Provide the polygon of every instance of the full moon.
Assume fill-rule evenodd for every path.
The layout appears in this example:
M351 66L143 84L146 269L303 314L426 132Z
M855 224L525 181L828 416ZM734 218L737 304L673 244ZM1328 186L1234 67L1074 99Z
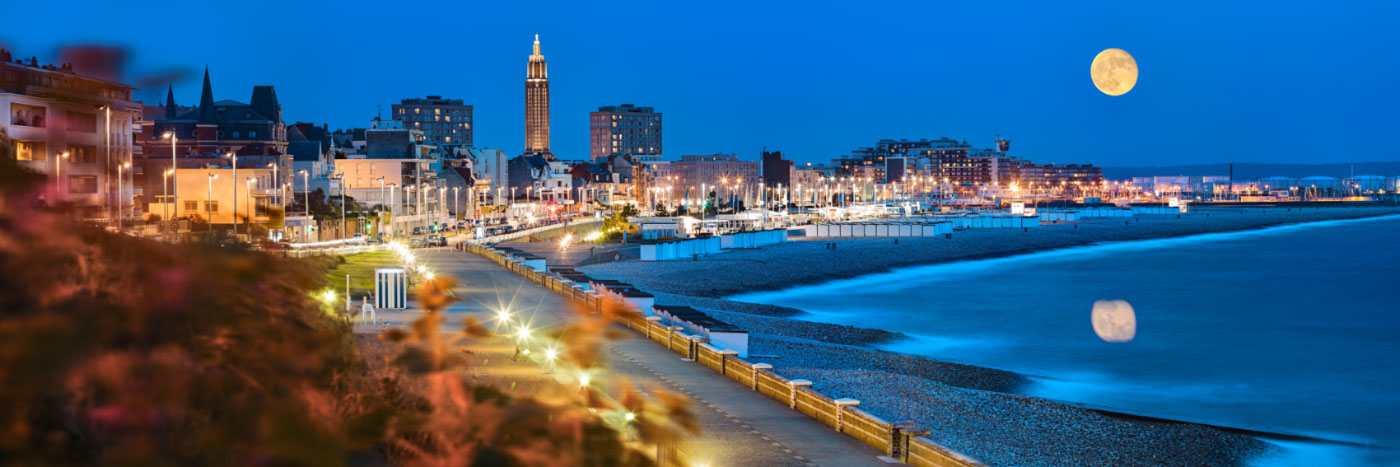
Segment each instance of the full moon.
M1130 91L1135 85L1138 75L1138 67L1133 57L1124 50L1116 48L1109 48L1099 53L1093 60L1091 64L1091 78L1095 86L1103 93L1112 96L1120 96Z
M1128 302L1121 300L1100 300L1093 303L1091 314L1091 323L1096 334L1104 341L1114 343L1128 342L1134 339L1136 332L1136 326L1135 311Z

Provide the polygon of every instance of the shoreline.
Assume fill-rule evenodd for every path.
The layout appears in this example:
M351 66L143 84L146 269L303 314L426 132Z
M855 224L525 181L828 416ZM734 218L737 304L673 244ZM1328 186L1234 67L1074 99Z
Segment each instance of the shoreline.
M902 268L1021 255L1114 242L1182 237L1191 235L1243 231L1328 220L1368 218L1400 213L1394 207L1208 208L1183 216L1095 219L1044 226L1031 231L983 229L955 232L953 238L900 238L897 247L891 238L849 238L803 239L755 250L736 250L694 261L644 263L631 261L587 266L585 272L596 277L624 280L656 294L658 303L688 304L751 331L751 352L782 356L769 362L785 377L808 379L828 393L857 395L862 407L890 420L908 419L933 430L931 437L990 465L1131 465L1135 464L1238 465L1280 449L1258 438L1292 438L1298 435L1208 425L1059 402L1016 393L1033 377L1008 371L883 350L876 346L913 338L902 333L792 319L805 312L797 309L730 300L738 294L781 290L894 271ZM1301 437L1308 441L1345 444L1331 439ZM825 243L836 243L836 250L827 250Z

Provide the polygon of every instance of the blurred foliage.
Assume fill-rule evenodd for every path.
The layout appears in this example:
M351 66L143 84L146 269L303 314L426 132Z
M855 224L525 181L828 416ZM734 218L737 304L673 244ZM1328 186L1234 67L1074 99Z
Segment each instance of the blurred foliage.
M394 463L420 465L648 465L651 460L624 446L618 433L589 412L591 397L562 406L514 398L488 387L474 386L461 370L465 364L457 338L484 338L485 328L470 323L451 337L438 333L444 307L452 300L449 281L428 281L417 294L426 311L409 331L384 334L403 348L392 359L396 374L374 373L359 352L351 326L340 313L342 303L323 303L312 296L326 289L325 272L342 261L334 256L300 260L197 244L169 244L112 234L75 222L63 213L34 202L45 180L18 166L12 157L0 157L0 270L7 271L0 285L0 436L0 462L9 465L329 465ZM669 395L656 413L683 417L685 401ZM576 340L577 356L596 361L596 341ZM694 427L694 421L667 422L652 438L677 437L669 426ZM0 152L9 146L0 132Z

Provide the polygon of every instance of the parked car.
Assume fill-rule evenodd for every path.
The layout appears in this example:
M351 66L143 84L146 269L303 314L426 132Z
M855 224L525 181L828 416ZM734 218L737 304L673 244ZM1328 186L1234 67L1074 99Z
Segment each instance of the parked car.
M410 248L421 248L426 247L427 243L424 239L420 238L413 238L410 242Z
M414 227L412 230L412 235L420 235L423 233L423 229L420 227Z

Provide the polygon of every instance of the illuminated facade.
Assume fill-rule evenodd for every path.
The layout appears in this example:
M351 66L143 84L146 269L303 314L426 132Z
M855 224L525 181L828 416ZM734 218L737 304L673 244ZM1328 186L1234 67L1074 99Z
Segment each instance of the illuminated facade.
M132 190L130 169L121 173L126 182L118 183L119 168L139 155L140 147L133 144L133 131L143 111L142 103L132 100L133 87L80 74L67 64L60 66L40 65L34 57L26 61L13 61L9 51L0 48L0 112L8 113L7 118L0 119L0 132L6 132L12 140L10 148L19 165L52 177L52 188L44 195L47 200L70 202L82 218L105 218L119 206L129 206L133 195L139 195L139 190Z
M464 104L462 99L445 99L440 96L428 96L424 98L409 98L391 106L393 119L403 122L403 128L423 131L427 144L438 146L450 154L454 148L473 145L472 123L473 115L473 106Z
M547 67L544 58L540 52L540 41L536 34L533 46L533 52L530 56L527 67L527 78L525 84L526 101L525 118L525 154L540 154L551 160L555 159L550 150L549 93L549 85L547 77Z
M662 153L662 114L651 107L639 107L632 104L623 104L619 106L605 106L590 114L591 158L595 161L609 156L624 155L645 162L651 162L659 160Z

